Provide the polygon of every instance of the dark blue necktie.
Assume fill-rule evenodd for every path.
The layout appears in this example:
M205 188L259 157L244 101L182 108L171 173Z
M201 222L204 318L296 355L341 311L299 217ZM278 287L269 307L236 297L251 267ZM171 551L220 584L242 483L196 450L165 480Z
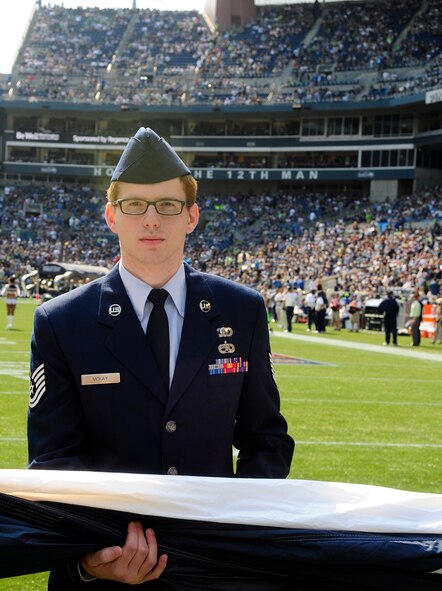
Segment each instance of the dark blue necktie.
M169 294L165 289L152 289L147 298L152 302L154 306L151 312L148 323L146 332L146 336L150 345L162 377L168 392L169 388L169 331L168 320L164 305L165 301Z

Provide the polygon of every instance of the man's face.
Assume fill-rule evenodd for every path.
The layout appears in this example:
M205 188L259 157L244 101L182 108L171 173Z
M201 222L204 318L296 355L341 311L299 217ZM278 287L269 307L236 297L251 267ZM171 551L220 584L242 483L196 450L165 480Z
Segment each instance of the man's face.
M124 215L119 207L107 203L105 215L109 229L119 236L122 260L125 268L142 279L146 272L173 273L177 270L182 260L184 248L185 237L195 229L199 219L198 206L195 204L190 207L185 206L179 215L167 216L158 214L153 206L149 206L146 213L138 215ZM167 181L153 184L138 184L123 182L118 182L118 199L135 198L150 201L167 198L185 201L186 197L184 187L178 177Z

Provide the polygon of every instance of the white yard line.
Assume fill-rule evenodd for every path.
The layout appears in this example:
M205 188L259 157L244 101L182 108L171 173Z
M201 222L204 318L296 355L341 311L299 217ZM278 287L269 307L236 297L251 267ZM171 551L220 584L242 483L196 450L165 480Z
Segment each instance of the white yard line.
M338 441L307 441L297 440L296 443L298 445L310 445L333 446L345 446L368 447L393 447L416 448L442 448L442 444L434 444L430 443L426 444L424 443L420 444L408 443L396 443L374 442L360 442Z
M321 336L291 334L277 332L272 335L273 338L283 338L291 340L295 340L328 345L344 348L362 350L389 355L394 355L416 359L427 360L442 363L442 355L434 354L423 351L418 348L410 348L406 346L393 347L392 345L388 346L376 345L344 341Z
M345 404L360 405L358 404L375 405L400 406L436 407L442 407L442 402L401 401L370 400L350 399L327 399L305 398L289 397L281 396L281 401L296 402L311 404L313 403L320 404Z

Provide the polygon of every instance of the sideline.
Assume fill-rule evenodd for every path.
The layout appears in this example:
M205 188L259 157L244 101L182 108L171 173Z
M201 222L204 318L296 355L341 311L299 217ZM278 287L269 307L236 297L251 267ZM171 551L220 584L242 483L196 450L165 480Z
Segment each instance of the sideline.
M434 354L419 350L413 349L411 350L407 347L400 347L375 345L337 340L321 336L292 334L286 333L275 332L270 336L273 338L283 338L291 340L297 340L306 342L322 344L351 349L355 349L390 355L394 355L398 356L431 361L442 363L442 355Z

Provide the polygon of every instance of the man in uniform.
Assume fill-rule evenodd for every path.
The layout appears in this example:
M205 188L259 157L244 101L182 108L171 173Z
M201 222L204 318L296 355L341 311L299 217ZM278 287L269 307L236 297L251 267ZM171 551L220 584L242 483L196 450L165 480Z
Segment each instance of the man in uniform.
M272 369L266 311L262 297L253 290L221 278L197 272L182 261L185 239L197 226L196 181L171 147L151 129L141 127L126 147L112 177L105 214L108 226L120 239L121 261L107 276L43 304L36 310L31 356L31 392L28 419L29 462L31 468L105 471L200 476L285 478L289 473L294 444L287 432L287 423L279 411L280 400ZM167 556L157 556L157 542L153 530L144 531L139 523L129 523L126 544L83 556L78 564L51 572L48 589L60 591L82 588L89 579L97 589L122 590L126 585L143 584L153 590L167 563ZM232 445L239 449L235 473L232 455Z

